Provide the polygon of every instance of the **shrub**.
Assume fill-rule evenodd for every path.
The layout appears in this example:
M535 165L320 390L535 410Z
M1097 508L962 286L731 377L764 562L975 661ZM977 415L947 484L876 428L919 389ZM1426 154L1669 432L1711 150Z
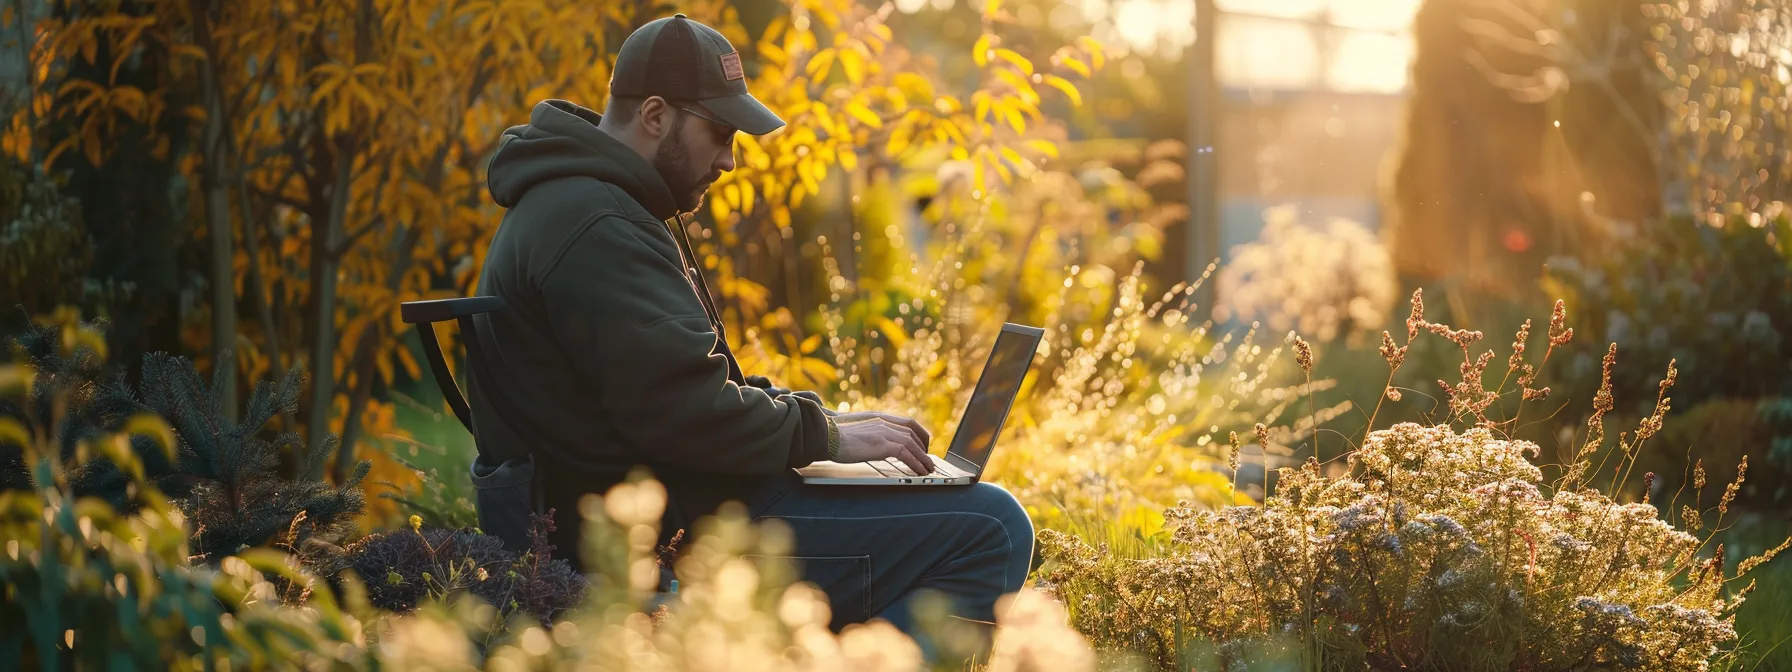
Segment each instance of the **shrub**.
M1792 435L1771 417L1774 399L1792 395L1792 345L1785 342L1792 329L1792 253L1792 219L1782 213L1766 218L1734 217L1723 227L1706 226L1686 219L1659 220L1631 229L1614 247L1586 260L1558 259L1551 264L1544 287L1563 297L1577 331L1618 345L1628 359L1658 366L1672 360L1683 377L1674 390L1677 410L1664 418L1663 441L1655 442L1640 459L1644 468L1662 475L1662 486L1675 489L1688 481L1693 465L1686 452L1696 442L1705 450L1722 450L1735 454L1709 455L1704 468L1725 470L1745 454L1767 483L1792 479L1792 461L1770 457L1771 445ZM1553 382L1577 397L1594 394L1602 382L1602 350L1577 344L1567 348L1565 361L1551 371ZM1611 371L1614 412L1624 418L1650 415L1655 383L1639 366ZM1746 494L1753 504L1781 504L1785 494L1776 489Z
M1709 511L1686 508L1683 531L1661 517L1650 501L1623 503L1590 484L1611 465L1630 475L1639 446L1660 430L1666 391L1677 377L1671 365L1653 414L1619 440L1618 465L1588 463L1605 441L1603 417L1613 406L1610 385L1599 390L1583 446L1552 484L1529 458L1540 456L1538 445L1507 437L1517 420L1497 417L1501 397L1539 401L1549 390L1532 388L1535 367L1525 360L1526 325L1508 365L1517 390L1482 383L1493 353L1470 354L1481 335L1426 322L1416 293L1407 344L1422 330L1440 334L1462 347L1462 383L1449 386L1450 422L1431 426L1403 423L1370 432L1339 475L1323 474L1318 460L1282 472L1274 492L1261 504L1208 511L1181 505L1164 513L1173 531L1162 555L1124 558L1052 530L1040 535L1048 565L1041 582L1069 604L1075 624L1101 646L1141 651L1165 668L1235 664L1281 645L1310 669L1486 669L1568 670L1588 666L1642 670L1704 669L1735 643L1734 612L1747 592L1726 589L1786 546L1738 562L1696 535ZM1544 358L1571 338L1559 305ZM1384 334L1384 353L1396 369L1407 351ZM1721 522L1741 481L1728 487L1715 508ZM1200 660L1198 640L1217 646L1219 661Z
M444 600L469 591L497 608L499 619L506 619L519 609L533 615L546 625L577 605L584 595L587 580L564 559L553 559L545 536L553 524L549 518L539 519L532 548L521 556L504 549L501 540L470 528L452 529L423 529L421 517L412 516L412 528L373 534L350 545L336 569L351 569L366 580L370 602L379 608L401 614L413 613L426 600Z
M127 418L150 413L171 425L176 446L172 457L161 454L148 437L134 437L130 444L146 475L192 522L195 559L212 563L242 549L275 545L314 554L348 537L365 502L358 485L368 466L365 462L350 480L338 486L322 481L322 466L331 450L321 451L295 475L280 472L281 455L293 453L304 444L295 432L268 433L266 427L276 414L294 415L302 387L297 366L276 384L258 382L239 422L223 416L214 388L204 386L191 360L156 352L143 357L140 389L134 393L120 377L103 382L104 341L90 340L75 348L66 334L99 333L101 322L74 328L75 315L66 312L57 318L63 325L37 324L14 340L19 358L40 373L40 383L25 402L38 418L48 417L51 404L63 404L59 452L67 460L81 441L117 431ZM69 475L77 496L98 496L128 515L136 505L126 474L110 459L86 460ZM23 462L13 461L4 481L11 487L29 487L30 475L22 472ZM0 400L0 414L20 417L18 405ZM325 445L335 447L334 436Z

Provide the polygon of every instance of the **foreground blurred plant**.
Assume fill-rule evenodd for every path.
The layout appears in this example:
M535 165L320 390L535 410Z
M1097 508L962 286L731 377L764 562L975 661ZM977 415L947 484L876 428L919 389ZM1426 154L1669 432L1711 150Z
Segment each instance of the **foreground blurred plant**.
M51 670L73 668L213 669L218 667L322 666L364 670L366 652L338 644L361 644L364 613L344 613L329 593L314 593L310 609L286 608L273 598L279 591L263 572L302 588L308 583L280 552L259 548L209 566L189 564L187 520L146 473L138 454L145 446L165 462L175 461L178 442L173 428L152 413L130 414L115 431L89 431L69 440L71 400L82 388L28 363L0 365L0 397L17 404L0 419L0 450L14 451L31 475L30 487L0 492L0 538L7 540L0 561L0 650L18 666ZM122 475L128 513L76 490L74 475L97 458ZM104 358L103 337L93 327L61 318L47 326L62 358Z
M191 361L156 352L143 357L140 385L134 390L120 379L106 380L102 368L105 356L104 335L73 342L69 334L100 334L97 324L81 324L73 311L58 311L52 318L30 328L13 342L18 359L40 375L39 383L19 405L0 399L0 414L17 414L22 407L32 408L37 419L59 416L64 424L56 429L61 459L70 459L81 442L119 431L128 419L147 414L163 419L173 428L171 452L164 456L147 436L135 436L128 442L140 470L191 522L193 560L214 563L245 548L277 545L306 554L316 548L311 542L338 544L354 531L354 517L362 512L364 497L357 484L369 465L363 462L347 483L337 486L306 474L317 474L336 443L332 435L323 441L326 451L310 454L309 466L299 466L297 478L281 468L281 457L303 452L300 436L289 432L268 433L266 426L276 415L294 413L302 385L297 367L277 384L258 383L239 422L223 413L216 389L202 384ZM125 514L134 511L139 502L128 474L106 455L71 466L67 476L76 496L98 496ZM0 465L6 487L29 488L34 476L26 473L26 462ZM60 413L49 412L60 403Z
M1165 512L1174 533L1163 554L1153 557L1122 557L1055 531L1042 532L1046 588L1069 603L1075 624L1100 646L1142 651L1165 669L1236 665L1279 646L1310 669L1580 669L1585 666L1641 670L1703 669L1727 656L1736 638L1732 615L1750 589L1725 590L1787 546L1739 562L1697 535L1711 511L1688 506L1681 512L1685 531L1662 519L1650 502L1623 504L1593 485L1596 476L1612 472L1618 485L1631 477L1638 448L1658 430L1676 374L1671 364L1652 415L1618 440L1617 464L1588 462L1605 442L1604 415L1614 407L1609 380L1596 397L1584 441L1554 484L1528 459L1541 453L1537 444L1506 438L1520 417L1502 418L1496 400L1510 396L1522 402L1546 399L1550 390L1534 388L1535 369L1573 336L1559 305L1547 332L1548 347L1537 365L1525 356L1530 324L1521 331L1502 382L1484 382L1492 352L1472 353L1482 334L1427 322L1417 293L1405 347L1384 334L1384 354L1397 369L1412 339L1425 330L1455 342L1464 353L1461 384L1442 384L1449 396L1448 422L1428 427L1407 422L1369 433L1340 476L1324 475L1317 460L1281 472L1276 489L1262 504L1211 511L1184 505ZM1741 480L1726 489L1714 509L1721 524ZM1215 644L1217 661L1206 657L1197 641Z

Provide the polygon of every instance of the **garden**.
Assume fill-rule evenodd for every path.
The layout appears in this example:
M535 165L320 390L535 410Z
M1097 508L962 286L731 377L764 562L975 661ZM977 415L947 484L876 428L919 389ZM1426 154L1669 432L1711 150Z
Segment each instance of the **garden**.
M609 0L0 0L0 666L6 669L1203 670L1792 670L1792 490L1792 138L1792 5L1780 0L1608 3L1585 0ZM1039 529L1028 587L999 603L993 645L983 648L939 610L921 610L936 655L885 621L831 628L828 598L781 562L792 533L731 506L682 533L676 554L656 545L668 490L645 471L581 505L583 567L548 542L553 522L540 517L520 553L480 528L468 472L476 447L440 392L417 331L432 328L456 377L468 365L456 327L405 324L400 303L472 296L503 213L487 191L486 167L503 134L546 98L602 109L619 45L638 26L677 11L719 29L740 52L748 85L788 126L736 140L735 163L684 223L741 369L841 410L899 413L950 437L1003 321L1043 327L1046 334L984 477L1016 495Z

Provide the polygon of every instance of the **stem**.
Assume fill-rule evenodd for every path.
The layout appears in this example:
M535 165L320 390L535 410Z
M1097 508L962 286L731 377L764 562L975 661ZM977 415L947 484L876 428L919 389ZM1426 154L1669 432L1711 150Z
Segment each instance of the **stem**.
M1390 371L1387 381L1384 385L1383 389L1379 391L1377 404L1375 408L1372 412L1364 432L1364 436L1361 443L1366 443L1375 425L1376 418L1383 403L1387 398L1387 390L1392 387L1396 369L1390 367Z

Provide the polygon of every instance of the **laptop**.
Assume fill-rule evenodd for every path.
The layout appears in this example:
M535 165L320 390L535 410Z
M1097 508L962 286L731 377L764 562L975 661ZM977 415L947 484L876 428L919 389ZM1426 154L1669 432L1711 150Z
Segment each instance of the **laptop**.
M978 481L1030 367L1044 334L1044 329L1006 323L999 334L953 437L950 449L944 457L928 454L935 471L918 475L896 458L858 463L817 462L796 470L805 483L841 485L926 486L970 485Z

